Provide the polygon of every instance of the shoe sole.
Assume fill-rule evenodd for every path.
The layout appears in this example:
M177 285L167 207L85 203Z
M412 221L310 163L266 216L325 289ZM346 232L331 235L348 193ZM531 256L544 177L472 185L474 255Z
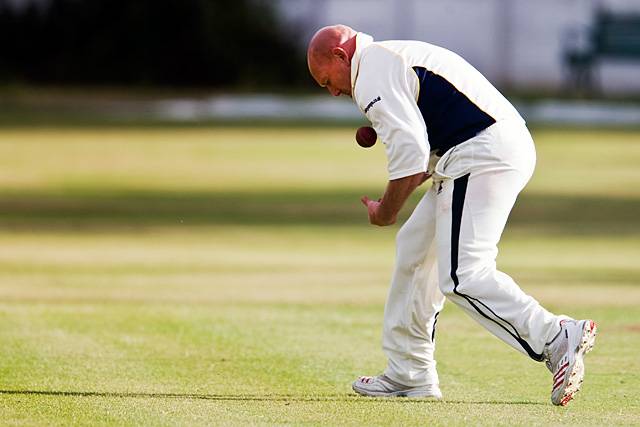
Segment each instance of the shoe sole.
M579 342L575 349L575 360L570 372L565 378L566 385L559 401L553 401L554 405L565 406L569 403L580 390L584 377L584 356L594 347L597 330L597 324L592 320L581 321L582 325L582 334Z
M384 397L391 398L396 397L419 398L427 398L437 400L443 399L441 394L434 394L426 391L420 390L404 390L392 392L377 392L359 389L356 383L353 383L352 386L353 391L360 395L370 397Z

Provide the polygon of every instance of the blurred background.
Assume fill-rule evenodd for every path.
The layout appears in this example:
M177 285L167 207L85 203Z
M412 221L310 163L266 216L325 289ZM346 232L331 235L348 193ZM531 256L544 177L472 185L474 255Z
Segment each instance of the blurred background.
M516 102L529 121L547 123L636 125L640 120L636 101L640 98L640 4L634 0L542 0L533 4L524 0L433 0L429 1L357 0L197 0L158 2L146 1L0 0L0 38L3 42L0 65L2 120L40 121L50 116L95 119L191 122L256 119L279 120L319 119L357 121L361 115L349 101L306 97L320 94L306 71L305 47L312 34L321 26L341 22L381 39L405 38L423 40L442 45L462 55Z
M380 197L387 182L384 148L360 149L354 141L355 129L365 122L349 98L333 98L307 75L305 51L309 38L321 26L344 22L379 39L409 38L432 42L460 53L503 91L529 122L539 154L536 173L518 201L502 240L498 265L552 311L599 320L602 337L589 365L589 386L567 422L547 404L548 375L480 329L450 304L438 321L440 379L452 401L432 409L454 423L504 423L502 416L519 416L515 423L634 423L638 419L640 315L640 3L635 0L0 0L0 323L0 419L9 424L184 424L184 419L209 425L213 422L347 424L353 411L344 409L353 377L380 372L385 362L379 344L383 307L394 258L394 236L398 227L370 227L360 196ZM357 410L417 425L420 410L360 401ZM291 404L260 397L243 401L242 395L330 396ZM405 219L429 182L409 200L401 215ZM545 406L506 404L516 397ZM496 404L476 405L487 395ZM164 393L178 399L155 399ZM517 381L504 372L518 372Z

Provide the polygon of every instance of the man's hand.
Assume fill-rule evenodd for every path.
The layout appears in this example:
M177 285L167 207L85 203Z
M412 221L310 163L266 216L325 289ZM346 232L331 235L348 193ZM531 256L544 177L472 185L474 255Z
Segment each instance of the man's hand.
M374 225L383 226L393 225L396 222L398 213L404 203L412 192L420 185L430 178L430 174L422 172L416 174L394 180L389 181L383 198L376 201L369 199L366 195L361 198L362 203L367 207L370 223Z
M384 215L384 211L382 207L381 199L377 201L371 199L364 195L361 199L362 203L367 207L370 224L381 226L386 226L394 224L396 221L396 216L394 215L390 217Z

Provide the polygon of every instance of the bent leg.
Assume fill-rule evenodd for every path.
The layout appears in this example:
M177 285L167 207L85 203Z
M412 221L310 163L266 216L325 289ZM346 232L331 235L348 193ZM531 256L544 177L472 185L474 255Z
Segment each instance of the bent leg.
M438 201L438 224L437 228L441 287L446 296L464 310L492 333L516 349L539 361L543 360L543 350L546 343L559 330L558 318L546 310L532 297L524 293L511 277L496 269L497 245L517 195L525 183L522 174L516 170L506 168L484 173L470 173L454 180L444 181L442 196Z
M389 293L385 307L383 334L383 349L388 358L388 366L384 374L398 383L410 386L439 384L434 356L435 344L435 325L438 314L444 305L444 298L438 286L437 249L435 238L436 189L432 187L418 204L411 216L398 232L396 261Z

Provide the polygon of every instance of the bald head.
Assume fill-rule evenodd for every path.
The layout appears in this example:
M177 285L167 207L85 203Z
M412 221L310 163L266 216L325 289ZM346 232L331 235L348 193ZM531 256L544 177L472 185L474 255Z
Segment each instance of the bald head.
M322 28L316 32L309 43L307 54L308 63L311 69L312 62L326 60L332 55L332 49L336 47L340 47L357 34L351 27L343 25L335 25Z
M341 94L351 95L350 74L350 68L351 60L355 51L355 39L357 32L348 26L342 25L335 25L322 28L316 32L309 43L307 54L307 60L310 73L320 86L327 88L331 94L337 96Z

